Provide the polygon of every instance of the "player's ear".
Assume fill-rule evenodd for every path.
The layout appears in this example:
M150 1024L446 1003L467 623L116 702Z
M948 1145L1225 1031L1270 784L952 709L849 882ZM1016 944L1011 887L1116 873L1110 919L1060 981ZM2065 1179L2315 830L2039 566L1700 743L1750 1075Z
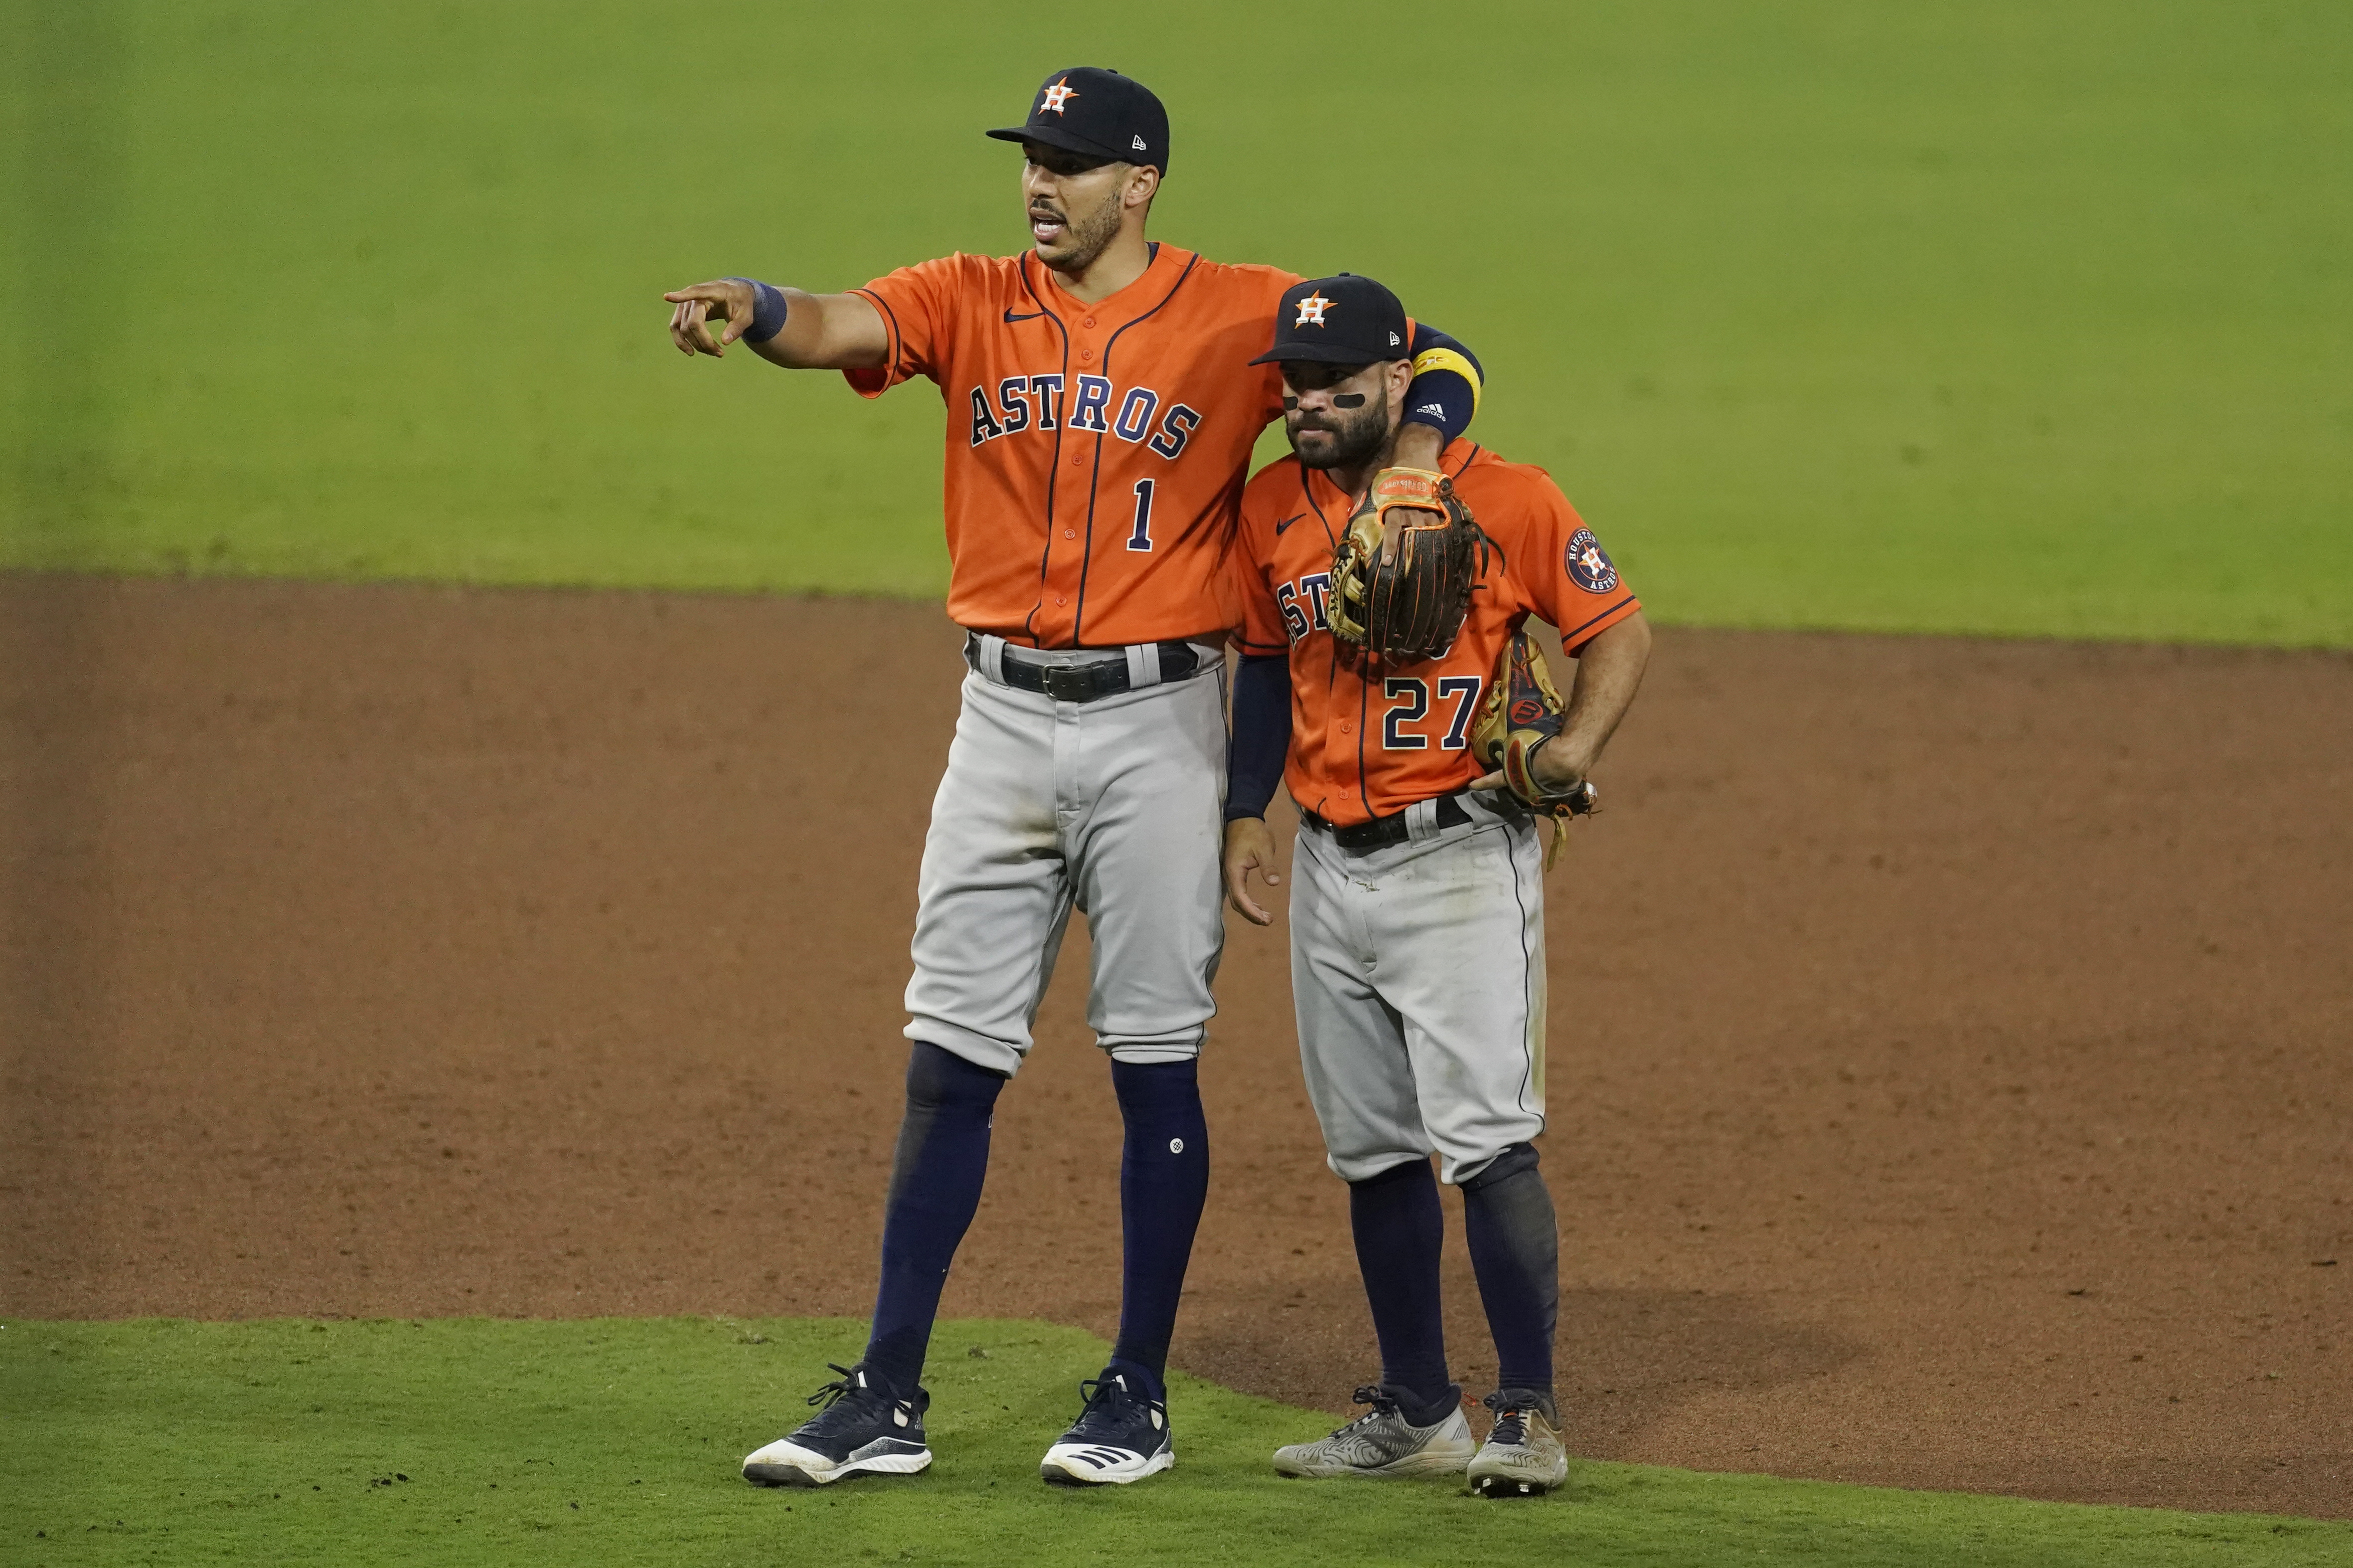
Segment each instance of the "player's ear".
M1156 167L1146 164L1133 165L1124 194L1124 205L1148 207L1156 194L1161 174Z
M1389 400L1394 405L1401 404L1413 379L1411 360L1398 360L1388 365L1387 384Z

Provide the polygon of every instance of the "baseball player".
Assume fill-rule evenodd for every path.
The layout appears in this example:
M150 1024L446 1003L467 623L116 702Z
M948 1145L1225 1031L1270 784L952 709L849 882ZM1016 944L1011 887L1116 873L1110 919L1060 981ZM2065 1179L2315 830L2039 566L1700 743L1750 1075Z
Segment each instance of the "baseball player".
M739 339L776 364L838 368L869 398L918 375L936 383L947 408L944 515L952 566L947 611L967 632L961 712L924 847L910 985L906 1103L886 1203L879 1291L864 1357L811 1398L818 1415L744 1459L744 1476L760 1485L822 1485L849 1476L909 1474L930 1464L920 1377L944 1280L981 1195L994 1100L1031 1048L1031 1025L1073 906L1087 914L1093 949L1088 1019L1107 1055L1124 1126L1123 1310L1116 1348L1073 1426L1047 1449L1040 1474L1058 1484L1132 1483L1174 1464L1164 1380L1166 1356L1207 1184L1207 1135L1195 1073L1223 937L1219 859L1227 739L1222 644L1239 618L1227 557L1253 438L1281 410L1278 374L1251 363L1267 315L1296 275L1215 261L1145 237L1147 213L1169 163L1169 126L1161 102L1141 84L1110 70L1076 67L1046 79L1024 124L987 132L1023 147L1022 198L1033 245L1012 258L956 255L901 269L849 293L820 295L733 278L670 293L678 347L714 356ZM1397 438L1397 462L1430 469L1476 403L1475 363L1450 339L1399 320L1394 352L1412 364L1415 411Z
M1551 1379L1557 1286L1555 1215L1533 1144L1544 1128L1544 868L1535 814L1590 803L1585 780L1637 690L1651 641L1636 599L1547 474L1457 438L1442 458L1460 518L1468 597L1445 588L1435 601L1460 620L1422 649L1384 655L1383 616L1411 611L1416 584L1356 579L1366 558L1350 528L1395 440L1411 367L1385 345L1404 314L1393 294L1370 279L1343 276L1304 283L1287 292L1267 360L1280 364L1292 456L1261 469L1244 491L1236 559L1246 610L1234 709L1224 860L1229 898L1254 923L1271 919L1247 887L1250 874L1280 879L1264 810L1280 776L1301 812L1291 910L1293 994L1304 1077L1335 1173L1349 1184L1353 1234L1381 1353L1382 1379L1355 1395L1371 1410L1323 1440L1280 1448L1273 1463L1285 1475L1388 1477L1465 1472L1482 1496L1537 1496L1567 1478ZM1430 1162L1435 1152L1440 1178L1463 1189L1470 1252L1500 1363L1492 1435L1475 1449L1444 1349L1439 1287L1442 1212ZM1577 674L1564 713L1521 626L1533 613L1558 626ZM1486 728L1502 765L1479 761Z

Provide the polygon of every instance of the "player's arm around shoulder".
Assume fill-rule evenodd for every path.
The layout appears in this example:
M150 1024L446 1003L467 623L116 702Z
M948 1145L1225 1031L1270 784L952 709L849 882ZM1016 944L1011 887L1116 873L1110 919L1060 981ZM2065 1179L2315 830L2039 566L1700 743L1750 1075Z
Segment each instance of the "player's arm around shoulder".
M871 300L860 293L815 294L736 277L699 283L662 296L674 306L669 331L682 353L722 357L727 347L741 340L763 358L786 368L860 369L883 365L889 350L889 333L881 313Z

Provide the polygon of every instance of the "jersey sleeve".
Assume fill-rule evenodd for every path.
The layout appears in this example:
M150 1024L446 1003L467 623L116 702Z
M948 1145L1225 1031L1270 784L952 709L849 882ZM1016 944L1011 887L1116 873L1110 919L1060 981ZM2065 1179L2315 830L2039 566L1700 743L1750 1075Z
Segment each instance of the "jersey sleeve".
M1243 656L1287 655L1291 641L1282 611L1267 579L1267 562L1274 537L1269 508L1269 486L1255 483L1245 490L1234 546L1228 557L1232 594L1240 611L1236 642Z
M1641 605L1595 536L1549 477L1535 469L1527 487L1530 527L1514 568L1535 608L1561 631L1563 651L1574 658L1593 637L1635 613Z
M981 259L959 254L897 269L853 291L874 304L884 323L889 345L883 365L843 370L845 380L862 396L874 399L898 383L921 375L943 384L946 378L945 359L954 336L957 312L981 284L969 263Z

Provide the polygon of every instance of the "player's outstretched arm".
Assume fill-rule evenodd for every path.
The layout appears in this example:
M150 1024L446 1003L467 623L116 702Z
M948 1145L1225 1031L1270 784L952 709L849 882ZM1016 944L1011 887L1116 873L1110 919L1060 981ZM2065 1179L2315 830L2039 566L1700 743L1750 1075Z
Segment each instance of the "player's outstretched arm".
M722 279L694 285L662 296L674 306L670 329L674 343L684 353L721 357L728 345L742 340L765 359L788 368L854 369L882 365L890 347L885 323L873 303L859 293L818 295L794 289L779 289L743 279Z
M1647 665L1652 638L1646 621L1639 610L1595 636L1581 647L1561 733L1536 751L1532 771L1549 794L1564 793L1587 778L1636 695Z

